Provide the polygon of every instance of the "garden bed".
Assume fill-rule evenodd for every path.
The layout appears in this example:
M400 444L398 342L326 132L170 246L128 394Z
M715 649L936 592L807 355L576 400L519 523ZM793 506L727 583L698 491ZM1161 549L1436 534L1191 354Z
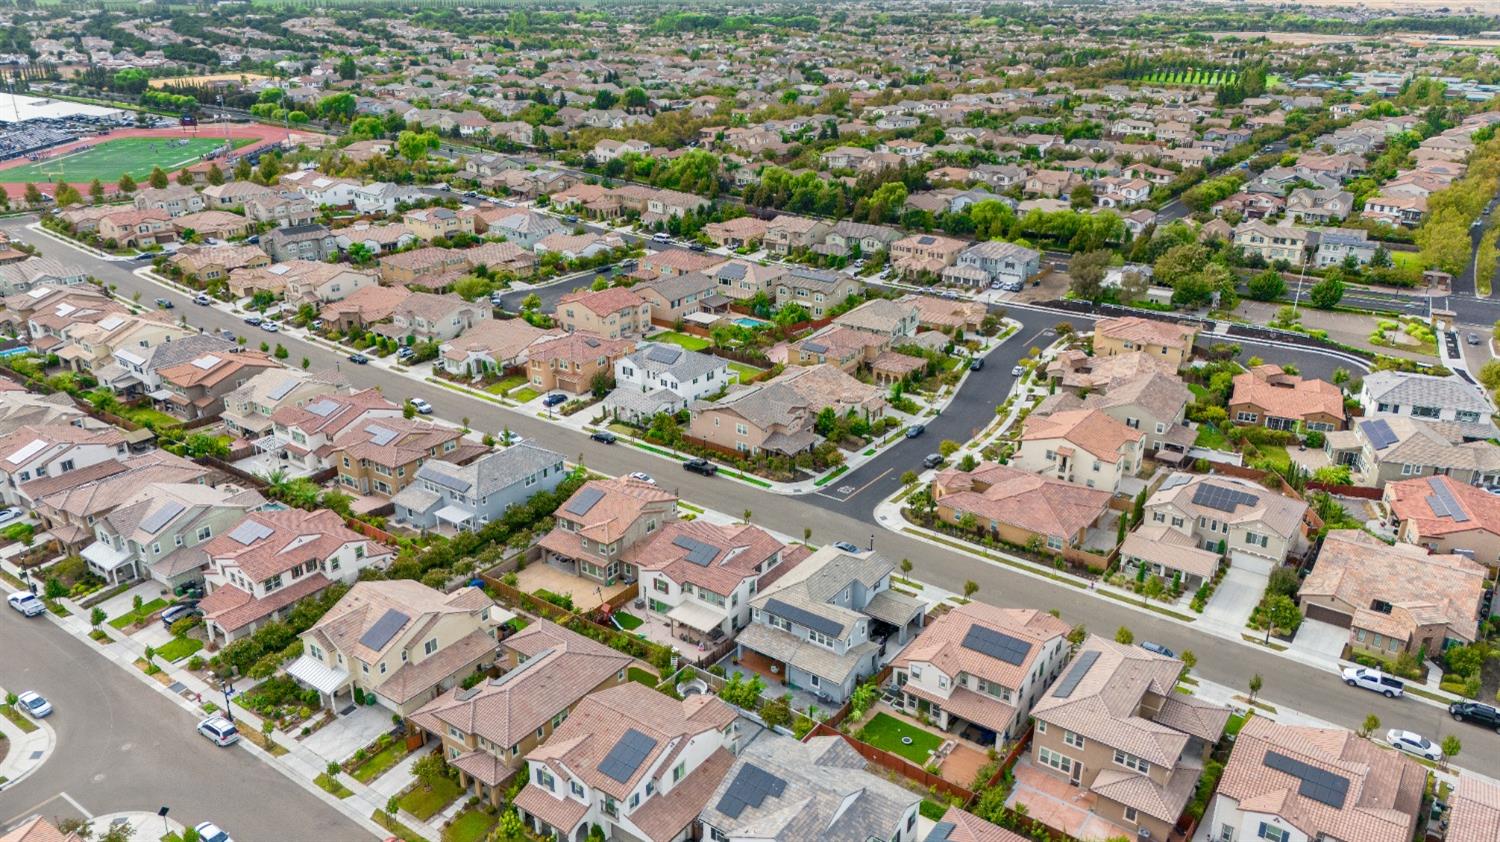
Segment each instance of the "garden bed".
M138 607L134 608L119 616L108 621L110 626L122 631L129 627L135 626L143 623L155 613L165 608L167 604L164 599L158 598L148 602L144 602Z
M345 761L344 768L354 779L364 784L368 784L398 764L407 754L405 743L395 739L389 734L383 734L375 743L357 751L350 760Z

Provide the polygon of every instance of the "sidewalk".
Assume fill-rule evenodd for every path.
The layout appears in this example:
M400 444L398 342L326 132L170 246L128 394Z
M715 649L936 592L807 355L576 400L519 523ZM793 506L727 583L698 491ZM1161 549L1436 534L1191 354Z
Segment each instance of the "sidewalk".
M0 733L4 738L6 749L4 759L0 761L0 791L19 783L43 765L56 748L57 740L55 732L45 720L30 719L23 712L22 717L37 727L33 731L27 732L4 716L0 716ZM12 688L0 688L0 698L10 692L23 692L26 688L20 686Z

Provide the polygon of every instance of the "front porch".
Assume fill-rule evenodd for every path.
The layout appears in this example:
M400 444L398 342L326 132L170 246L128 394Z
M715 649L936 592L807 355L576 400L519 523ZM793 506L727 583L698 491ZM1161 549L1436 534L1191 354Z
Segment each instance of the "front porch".
M80 554L91 572L105 579L109 586L138 579L140 575L138 561L129 550L115 547L101 540L97 540L85 547Z

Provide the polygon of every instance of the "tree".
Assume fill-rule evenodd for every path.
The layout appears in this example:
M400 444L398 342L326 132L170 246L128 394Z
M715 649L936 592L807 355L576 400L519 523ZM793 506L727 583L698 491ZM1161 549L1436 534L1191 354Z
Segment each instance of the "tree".
M131 194L137 189L137 185L135 181L128 173L124 173L120 178L117 185L119 191L126 194ZM248 162L244 162L248 169Z
M1308 294L1309 301L1315 308L1328 310L1336 307L1343 297L1345 288L1342 280L1331 272L1327 277L1309 289Z
M949 439L945 439L940 442L939 449L940 455L945 459L951 457L953 453L957 451L961 445L956 441Z
M1366 716L1361 726L1355 733L1362 738L1367 738L1372 734L1377 732L1381 725L1381 721L1377 715L1371 713Z
M1179 654L1179 659L1183 662L1184 666L1183 674L1187 675L1196 667L1197 661L1196 654L1191 650L1185 650Z
M1443 753L1445 766L1450 761L1461 753L1462 747L1460 739L1456 735L1450 734L1443 737L1440 742L1440 747Z
M59 184L55 193L55 202L59 208L82 204L83 200L82 196L76 188L68 183L64 182Z
M90 622L92 627L96 629L107 619L107 614L103 609L96 606L90 613Z
M1260 301L1275 301L1285 294L1286 288L1286 283L1280 272L1274 269L1266 269L1251 278L1246 286L1250 298Z
M431 788L449 773L442 752L430 752L413 763L412 768L412 774L427 787Z
M223 184L225 180L224 174L221 168L215 163L211 163L207 171L206 177L209 184L217 186Z
M1202 267L1208 262L1208 251L1206 247L1196 242L1189 242L1171 247L1156 260L1153 266L1153 274L1156 281L1175 287L1184 279L1197 276Z
M1264 682L1263 677L1258 673L1253 674L1248 683L1249 696L1252 703L1263 687Z
M347 122L352 118L357 108L357 101L353 94L348 92L343 92L322 98L317 105L317 112L326 119Z
M403 131L397 136L396 147L402 157L414 164L425 159L430 151L437 149L440 144L440 138L434 133L430 131L419 132Z
M105 189L100 179L94 178L91 182L89 188L89 194L91 202L98 204L103 202L106 196Z
M1109 268L1112 252L1102 249L1074 254L1069 266L1070 290L1078 298L1097 301L1103 293L1102 282Z
M904 575L908 575L912 572L913 566L912 562L907 558L903 558L899 565Z
M404 419L412 419L417 415L417 410L414 404L409 400L404 403L402 411Z
M356 78L357 74L357 68L353 55L345 54L339 63L337 71L340 78L344 80L352 80Z
M1208 304L1212 299L1215 289L1204 273L1193 273L1188 275L1181 276L1173 286L1171 302L1175 307L1184 308L1195 308Z
M370 264L374 259L374 255L370 247L365 242L355 242L350 245L347 253L352 263L358 266L364 266Z
M167 187L169 183L168 174L159 166L154 166L148 178L148 182L152 188L163 189Z
M972 580L968 580L964 584L963 588L965 599L972 598L973 596L979 589L978 583Z
M1266 627L1266 643L1274 631L1293 631L1301 621L1302 617L1300 610L1291 597L1284 594L1276 593L1267 596L1262 608L1262 619Z
M1091 186L1086 183L1080 183L1071 190L1069 196L1069 202L1071 209L1079 211L1088 209L1093 207L1095 200L1095 195Z
M37 206L43 203L43 195L41 191L34 182L25 184L24 194L25 200L28 206Z
M1125 645L1130 645L1134 643L1134 637L1133 633L1128 627L1120 626L1117 630L1114 638L1116 642Z

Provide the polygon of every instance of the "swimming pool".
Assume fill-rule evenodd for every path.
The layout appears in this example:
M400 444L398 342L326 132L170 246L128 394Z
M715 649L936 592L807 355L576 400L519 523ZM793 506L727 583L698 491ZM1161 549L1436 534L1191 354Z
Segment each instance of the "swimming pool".
M748 329L756 329L766 326L768 322L755 318L742 316L733 320L735 324Z

